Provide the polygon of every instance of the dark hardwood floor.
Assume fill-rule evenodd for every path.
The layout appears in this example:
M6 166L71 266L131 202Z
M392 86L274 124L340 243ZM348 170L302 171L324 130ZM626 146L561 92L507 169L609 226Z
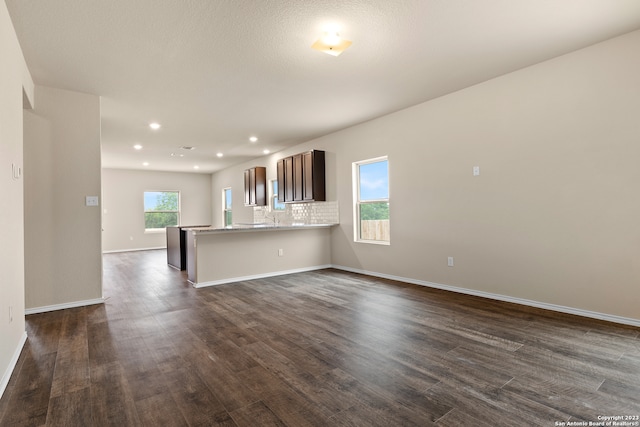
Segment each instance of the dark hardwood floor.
M633 426L640 414L640 329L332 270L289 275L195 290L187 283L185 273L168 268L164 250L104 255L104 304L27 316L27 331L29 337L7 389L0 402L0 425L5 426L184 426L278 426L556 426L568 421L598 421L598 416L629 416Z

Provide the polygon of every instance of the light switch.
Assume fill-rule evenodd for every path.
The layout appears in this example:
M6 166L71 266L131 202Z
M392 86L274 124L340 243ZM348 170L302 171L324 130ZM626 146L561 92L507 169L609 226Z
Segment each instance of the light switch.
M14 180L19 180L22 176L22 168L12 163L12 176Z
M86 196L86 203L85 201L86 206L98 206L99 204L99 200L98 196Z

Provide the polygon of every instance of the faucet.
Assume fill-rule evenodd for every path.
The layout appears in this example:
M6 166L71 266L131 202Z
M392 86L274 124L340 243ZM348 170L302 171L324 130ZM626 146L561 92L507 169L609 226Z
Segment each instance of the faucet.
M271 219L274 226L277 226L279 223L279 219L275 214L274 212L273 216L269 216L268 214L265 214L265 218L267 219Z

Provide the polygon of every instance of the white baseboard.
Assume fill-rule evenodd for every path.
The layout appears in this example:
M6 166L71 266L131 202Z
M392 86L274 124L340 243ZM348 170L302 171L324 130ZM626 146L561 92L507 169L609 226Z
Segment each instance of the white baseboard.
M166 249L166 245L161 247L140 248L125 249L115 250L102 251L102 254L118 253L127 252L143 251L154 250Z
M96 299L88 300L52 305L25 309L25 315L35 314L40 313L72 308L91 305L100 304L104 303L104 298L98 298Z
M247 276L237 277L212 281L196 283L189 281L195 288L200 288L243 281L259 279L289 274L305 272L324 269L331 268L333 265L321 265L319 266L313 266L296 269L279 271L259 274Z
M2 377L0 384L0 398L2 397L5 391L18 360L25 343L27 339L27 334L25 330L22 336L14 353L8 367Z
M502 295L436 283L415 279L391 275L337 265L332 265L332 268L345 271L377 277L408 283L464 294L476 296L533 307L585 317L638 327L640 327L640 319L627 318L615 315L591 311L570 307Z

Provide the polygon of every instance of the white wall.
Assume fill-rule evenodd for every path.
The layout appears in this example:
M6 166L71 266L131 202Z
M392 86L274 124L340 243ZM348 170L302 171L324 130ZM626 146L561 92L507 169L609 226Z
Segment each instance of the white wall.
M72 303L94 302L102 297L101 223L100 207L85 207L85 196L100 196L100 100L98 96L40 86L36 86L35 91L37 102L34 109L25 113L24 153L25 157L25 280L26 308L33 309Z
M212 225L220 227L224 225L222 210L224 208L222 190L226 188L231 188L232 192L232 218L234 223L249 223L253 222L253 207L244 207L244 184L243 171L254 166L265 166L264 161L257 160L249 162L233 168L228 169L219 173L215 173L211 175L212 195ZM276 178L269 176L270 171L268 167L267 172L267 180Z
M102 172L103 210L103 251L108 252L113 251L134 250L166 247L166 233L145 232L143 196L144 191L180 191L181 211L181 225L211 225L211 176L207 174L143 171L105 168Z
M341 210L344 226L333 235L333 258L335 264L590 311L640 319L639 293L640 271L637 260L640 238L637 222L640 212L640 199L636 196L640 173L635 161L640 155L637 114L640 109L640 57L636 54L640 46L640 31L534 66L325 138L322 143L335 147L338 157L339 202L344 208L351 199L349 186L351 161L387 154L390 160L392 243L389 247L375 247L353 243L351 217L346 209ZM447 256L455 256L455 268L446 267ZM481 166L481 176L473 178L472 166Z
M23 178L13 178L13 165L23 170L23 89L27 99L33 102L33 82L26 65L4 2L0 2L0 71L0 221L3 225L0 229L0 324L0 397L5 389L25 338L24 263ZM9 306L12 310L14 319L10 320Z
M640 55L640 30L384 117L320 138L271 156L216 173L212 179L214 221L220 221L220 187L232 184L235 196L242 193L242 170L248 166L266 165L269 180L275 178L275 160L289 154L312 148L327 150L328 200L338 200L341 224L332 231L332 263L347 268L456 287L591 312L640 320L640 263L637 258L640 251L640 199L638 195L640 149L638 115L640 108ZM353 243L352 190L351 176L352 162L385 155L390 158L391 246ZM234 216L250 210L234 203ZM447 267L447 256L455 257L455 268ZM481 176L472 177L472 167L481 167Z

